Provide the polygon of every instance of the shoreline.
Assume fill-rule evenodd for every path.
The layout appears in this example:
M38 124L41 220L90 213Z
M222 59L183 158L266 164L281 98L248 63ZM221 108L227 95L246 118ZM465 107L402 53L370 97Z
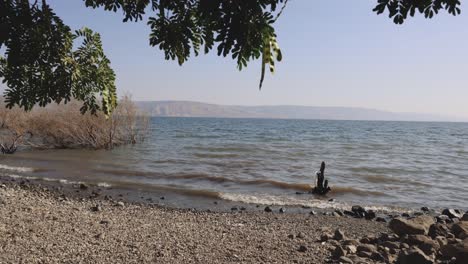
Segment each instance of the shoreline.
M380 218L370 210L355 205L350 211L316 212L310 208L301 208L297 211L287 209L282 211L275 208L254 206L250 208L222 211L170 207L161 203L132 202L119 190L102 191L97 187L81 184L77 186L68 186L57 184L43 184L28 180L5 179L0 176L0 263L212 263L396 263L397 258L404 264L417 263L410 260L414 256L428 260L420 263L465 263L468 251L468 221L468 212L464 214L456 210L449 210L441 215L426 208L412 214L389 215L387 219ZM445 262L453 256L457 257L457 261Z
M331 245L319 242L323 230L341 228L351 238L357 238L365 234L377 235L388 230L385 223L353 218L319 214L266 212L262 210L238 210L230 212L220 212L171 208L153 204L122 202L124 198L110 199L100 196L85 198L83 194L91 190L90 186L82 192L71 192L65 194L60 186L41 185L33 182L7 181L0 179L0 247L3 252L0 256L0 262L55 263L71 262L98 263L122 262L129 263L185 263L189 260L196 263L311 263L323 263L329 258Z
M284 213L309 213L326 214L331 215L338 212L341 216L343 212L351 210L352 206L362 206L356 203L339 203L333 198L324 198L315 200L319 206L307 205L282 204L268 203L248 202L236 200L230 200L218 195L208 195L203 191L199 191L195 190L187 192L180 193L176 190L168 189L139 189L116 186L106 186L98 183L80 182L64 182L59 179L45 179L38 177L25 177L21 176L15 177L0 174L0 183L10 183L14 185L18 184L32 188L40 187L45 188L59 196L67 197L78 199L113 200L144 205L157 206L176 209L184 209L202 211L226 212L237 211L247 211L262 212L267 206L276 212L282 211ZM368 206L362 205L365 208L374 211L377 216L390 220L392 217L403 214L411 214L418 211L414 209L401 207L392 207L381 205L372 205ZM311 201L315 201L313 194L295 192L296 196L310 195ZM199 195L199 192L203 192L203 195Z

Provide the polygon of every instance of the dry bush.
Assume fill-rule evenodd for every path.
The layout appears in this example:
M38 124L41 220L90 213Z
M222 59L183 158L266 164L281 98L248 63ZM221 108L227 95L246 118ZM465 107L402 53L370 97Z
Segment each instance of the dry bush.
M144 140L149 128L149 116L139 111L132 101L130 96L127 95L121 98L117 107L108 119L102 114L92 115L88 113L83 115L79 112L80 103L75 101L69 103L65 105L55 105L45 108L36 108L30 112L25 112L19 108L6 109L3 104L0 107L0 143L7 145L15 144L37 148L91 148L95 149L108 148L125 144L134 144Z

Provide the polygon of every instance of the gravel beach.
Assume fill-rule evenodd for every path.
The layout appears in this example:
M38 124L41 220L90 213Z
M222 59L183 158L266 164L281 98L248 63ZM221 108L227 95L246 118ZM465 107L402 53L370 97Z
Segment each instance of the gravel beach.
M331 244L319 242L324 230L332 231L339 228L350 238L359 238L365 235L377 235L388 230L386 223L353 218L304 213L280 213L276 210L272 213L255 211L215 212L175 209L149 205L88 198L67 197L57 191L52 191L37 185L23 185L9 182L1 184L0 193L0 263L325 263L330 257Z

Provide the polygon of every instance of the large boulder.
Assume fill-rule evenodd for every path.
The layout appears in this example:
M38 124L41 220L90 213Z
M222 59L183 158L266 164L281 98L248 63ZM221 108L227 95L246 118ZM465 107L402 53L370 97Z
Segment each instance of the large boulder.
M422 235L409 235L405 242L410 245L415 246L422 250L425 254L430 255L438 251L440 247L439 243L431 239L430 237Z
M417 248L411 248L413 249L405 250L401 251L398 257L397 262L397 263L402 264L430 264L434 263L432 259L419 249Z
M410 235L414 234L415 235L420 234L427 235L430 227L435 221L433 217L427 215L423 215L414 218L406 219L400 217L392 219L389 224L390 229L394 232L400 236L407 234Z
M462 221L458 223L457 223L452 226L452 232L457 238L462 239L468 238L468 221Z
M452 244L449 244L442 246L440 251L443 256L448 259L455 257L456 259L456 264L464 264L468 263L468 238L460 242Z
M436 224L431 225L429 229L428 235L432 238L434 239L439 236L444 236L444 238L449 231L448 227L444 224L438 223L434 223Z

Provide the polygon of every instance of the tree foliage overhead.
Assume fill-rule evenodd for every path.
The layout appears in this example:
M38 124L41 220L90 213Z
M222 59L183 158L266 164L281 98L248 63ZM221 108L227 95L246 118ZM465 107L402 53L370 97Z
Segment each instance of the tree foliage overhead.
M99 35L87 29L73 33L43 0L41 4L32 3L28 0L0 0L0 47L6 46L5 57L0 57L0 77L9 86L5 94L9 107L17 104L27 110L38 104L42 106L52 102L67 102L73 97L85 102L82 111L95 111L102 110L108 114L115 106L115 76L109 61L103 53ZM163 51L167 60L175 60L181 65L193 55L197 55L215 50L219 56L230 57L236 61L239 70L247 66L250 61L261 58L262 66L260 84L261 88L267 66L274 73L275 62L283 59L277 40L274 24L283 11L289 0L83 0L86 7L99 8L114 12L123 12L123 22L146 20L151 30L149 44ZM401 24L409 17L419 13L430 19L443 10L453 15L460 14L460 0L376 0L376 6L373 11L378 14L387 13L396 24ZM77 50L73 50L74 38L84 38L82 45ZM100 104L96 96L101 98Z
M0 77L7 86L4 96L8 108L17 105L26 110L31 110L35 105L44 106L52 102L67 102L74 98L83 102L82 112L90 111L94 113L101 110L107 115L116 107L116 100L115 74L110 66L110 62L104 54L99 34L93 32L86 28L72 32L44 1L30 5L28 1L19 0L15 1L1 0L0 4L1 16L1 29L0 48L6 46L5 57L0 57ZM74 43L82 40L82 44L75 49Z

